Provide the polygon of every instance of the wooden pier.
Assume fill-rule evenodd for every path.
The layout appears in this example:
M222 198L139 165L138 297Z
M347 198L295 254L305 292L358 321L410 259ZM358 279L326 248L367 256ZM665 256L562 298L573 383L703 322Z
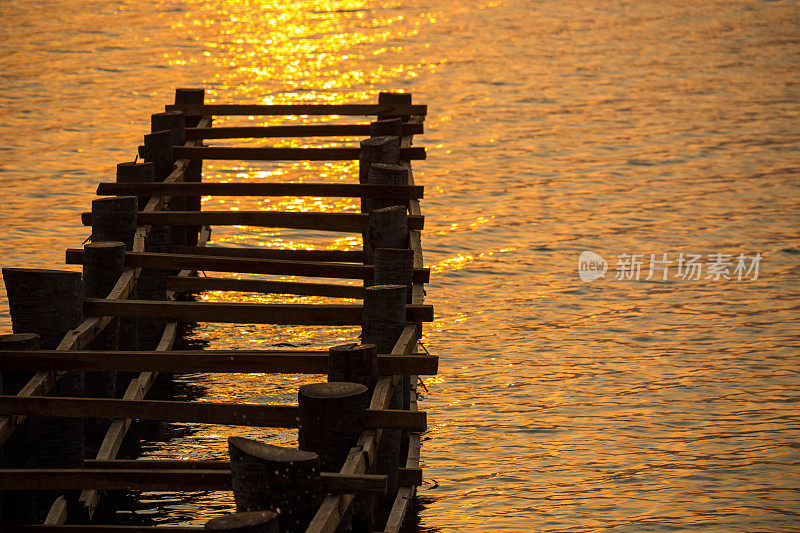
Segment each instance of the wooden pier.
M419 208L424 188L414 184L411 161L425 159L425 148L412 147L412 136L423 133L426 106L412 104L410 94L380 93L377 104L205 105L203 89L177 89L174 103L152 117L152 130L137 151L143 162L118 164L116 180L100 183L90 212L81 214L83 224L91 227L91 243L66 251L66 263L83 266L83 272L3 268L14 332L0 337L1 532L170 531L289 532L399 532L421 479L420 434L426 430L427 416L417 408L417 376L437 374L438 358L417 350L423 323L433 321L433 308L422 301L431 272L423 267L420 235L425 221ZM228 438L230 461L122 460L117 457L125 436L135 419L298 429L299 448L293 449L237 437ZM203 528L102 525L94 515L103 490L233 491L237 513L210 520ZM327 375L327 380L299 387L299 406L153 400L147 396L158 374L186 373L295 373ZM184 322L296 325L362 326L361 341L322 350L172 350ZM359 160L358 174L346 183L313 180L301 183L209 183L202 180L203 159L286 161ZM213 225L251 226L362 234L363 250L256 249L207 246ZM201 196L312 197L360 198L361 212L202 211ZM268 304L187 302L181 295L211 290L318 296L362 301L358 304ZM365 136L358 146L330 148L208 147L203 140ZM257 127L213 127L214 116L329 116L331 122ZM200 271L363 281L363 285L197 276ZM336 124L339 116L375 117L364 124Z

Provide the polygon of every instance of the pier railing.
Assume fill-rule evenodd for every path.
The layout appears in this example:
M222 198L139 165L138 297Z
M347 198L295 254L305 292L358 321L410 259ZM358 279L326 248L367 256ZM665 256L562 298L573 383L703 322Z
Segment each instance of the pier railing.
M83 264L83 277L74 272L3 269L15 335L0 336L0 372L7 390L0 400L0 444L6 453L0 477L0 491L45 491L28 500L8 492L1 521L5 531L68 531L74 523L109 532L122 527L92 524L101 490L233 490L238 513L207 523L206 529L231 531L253 526L252 531L399 531L422 474L419 467L420 437L428 421L417 409L416 376L437 373L438 358L417 352L423 322L433 321L433 307L423 304L424 287L431 273L423 266L420 234L424 223L419 201L424 189L414 184L410 161L425 158L424 149L411 146L413 135L422 133L426 106L412 105L410 94L381 93L378 105L203 105L203 90L178 89L175 104L152 116L152 130L138 150L145 163L120 163L115 183L100 183L91 211L82 215L83 224L92 227L92 244L66 251L67 264ZM230 437L231 462L189 461L121 461L116 458L128 429L134 419L299 429L299 450ZM328 382L300 387L299 406L146 400L158 372L245 372L327 374ZM282 325L362 325L361 342L320 350L172 351L182 322L260 323ZM203 159L286 160L359 160L359 183L203 183ZM364 250L245 249L206 246L212 225L239 225L361 233ZM350 197L361 199L361 213L201 210L201 195ZM245 291L361 299L363 304L254 304L181 301L178 294L208 290ZM204 139L311 137L321 136L370 136L354 148L224 148L203 146ZM212 127L214 115L376 115L370 124L312 124L252 127ZM197 277L199 270L363 281L363 286L276 280Z

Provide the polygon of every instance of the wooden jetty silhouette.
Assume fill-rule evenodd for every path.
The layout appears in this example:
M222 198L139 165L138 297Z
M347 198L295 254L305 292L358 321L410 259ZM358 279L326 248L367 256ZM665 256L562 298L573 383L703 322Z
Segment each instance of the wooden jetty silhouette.
M83 224L91 227L91 243L66 252L67 264L83 264L83 272L3 268L14 332L0 337L0 416L2 531L150 531L153 527L102 525L93 520L102 490L233 491L237 513L211 520L203 527L160 527L155 531L399 531L421 479L420 435L426 428L426 414L417 410L416 376L437 374L438 357L417 351L423 323L433 321L433 307L422 303L430 272L422 266L420 201L424 189L414 184L410 161L425 158L425 149L411 146L413 136L422 133L427 106L412 105L410 93L380 93L377 104L205 105L203 89L176 89L175 104L152 116L152 129L137 152L144 161L118 164L116 182L100 183L91 211L82 215ZM122 460L117 456L127 431L135 419L299 429L297 450L238 437L228 438L230 461ZM299 387L297 406L152 400L145 398L158 374L183 373L298 373L327 375L327 381ZM361 341L322 350L172 350L182 322L300 325L362 326ZM286 183L209 183L202 180L203 159L240 160L359 160L358 183L320 182ZM306 250L207 246L212 225L238 225L362 234L363 250ZM199 198L207 196L359 197L362 212L202 211ZM321 296L362 300L362 304L304 304L211 303L188 301L180 295L211 290ZM206 139L324 137L366 136L357 147L243 148L203 146ZM213 127L213 116L374 116L367 124L320 123L256 127ZM199 270L363 281L363 285L196 276Z

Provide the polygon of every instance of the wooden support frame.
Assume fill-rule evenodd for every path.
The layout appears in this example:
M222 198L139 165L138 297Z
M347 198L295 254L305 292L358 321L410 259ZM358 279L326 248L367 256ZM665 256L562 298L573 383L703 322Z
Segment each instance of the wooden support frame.
M218 139L251 138L302 137L364 137L370 135L370 123L365 124L310 124L267 126L224 127L194 128L185 128L186 140ZM403 135L412 135L425 133L422 124L405 123L402 128Z
M84 299L84 315L89 316L145 317L166 319L170 321L291 325L322 325L337 326L360 325L362 321L363 306L343 304L266 304L160 301ZM407 306L407 321L414 323L434 321L433 307L429 305L412 305Z
M0 396L0 412L7 414L63 417L72 418L105 418L118 419L129 418L160 421L260 427L298 428L298 406L284 405L250 404L113 399L101 398L85 398ZM412 413L408 411L370 408L365 413L364 426L370 428L406 429L416 431L424 431L427 425L426 414L422 412Z
M218 468L210 469L121 468L109 467L105 468L62 469L8 469L0 470L0 491L17 490L35 491L42 490L77 490L88 489L111 490L163 490L194 491L198 490L225 491L231 490L231 471ZM321 472L322 490L329 493L386 492L386 476L368 474L352 475Z
M424 196L424 187L419 186L334 183L240 183L188 182L172 183L130 182L125 183L103 182L98 185L96 195L188 196L232 196L297 197L366 198L419 199Z
M45 369L56 371L135 372L204 373L237 373L326 374L328 370L328 350L296 350L292 351L278 350L175 350L166 352L130 351L103 351L89 350L75 351L37 350L33 351L0 351L0 372L10 369L38 371ZM427 355L408 356L378 355L378 370L380 375L435 375L438 370L438 357Z
M427 105L387 105L365 104L287 104L265 105L217 104L207 105L165 105L165 111L178 110L183 111L185 115L206 116L294 116L302 115L317 116L347 116L408 115L423 116L427 114Z
M125 266L131 268L186 269L219 272L232 272L257 274L347 279L371 280L374 276L374 266L347 263L279 260L275 259L256 259L244 257L205 256L191 254L169 254L138 252L127 252L125 258ZM83 264L83 251L79 249L67 249L66 254L66 264ZM416 283L426 283L430 277L430 268L415 268L412 279Z
M369 220L368 215L357 213L345 213L262 211L160 211L158 212L141 212L138 216L138 224L146 226L151 225L218 225L233 225L295 229L331 232L360 233L367 227ZM408 216L409 229L420 230L424 227L424 216ZM81 214L82 223L86 226L92 226L92 215L89 211Z
M173 147L174 158L188 159L254 161L354 161L359 159L360 148L354 147L310 148L287 148L267 147L261 148L239 147L193 147ZM423 160L427 157L425 149L421 147L400 148L399 157L401 161L418 160Z

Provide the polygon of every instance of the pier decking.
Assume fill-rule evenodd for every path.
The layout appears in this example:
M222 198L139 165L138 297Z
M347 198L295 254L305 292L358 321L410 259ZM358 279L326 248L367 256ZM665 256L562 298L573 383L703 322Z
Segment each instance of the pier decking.
M92 228L91 244L66 251L66 263L83 266L83 273L3 268L15 334L0 336L0 444L4 453L0 482L3 499L2 531L149 531L155 528L99 524L94 516L103 490L233 491L238 513L206 523L205 529L219 531L399 531L421 479L420 435L427 427L426 413L417 410L416 376L436 374L439 359L417 351L423 323L433 321L433 307L422 302L430 271L423 266L421 244L423 187L415 185L410 161L425 158L425 149L411 146L413 136L422 133L426 107L412 104L409 94L381 93L377 104L204 105L201 89L177 89L175 104L152 116L152 129L137 152L145 161L119 164L116 182L100 182L91 212L81 214L83 224ZM229 438L231 461L162 461L117 459L124 438L135 419L299 429L299 449L282 448L238 437ZM153 400L146 397L158 374L185 373L298 373L327 375L327 382L301 386L298 406ZM295 325L362 326L361 341L332 347L328 350L172 350L183 322ZM203 159L291 161L359 160L358 182L242 183L209 183L202 180ZM362 234L363 250L255 249L207 246L214 225L265 227ZM361 212L202 211L200 196L272 196L361 198ZM361 304L268 304L187 302L180 295L212 290L319 296L362 300ZM203 147L203 139L325 137L366 136L359 146L331 148ZM365 124L328 123L253 127L213 127L213 116L372 116L377 119ZM312 281L199 277L199 271L305 277ZM363 285L313 282L313 278L363 280ZM154 531L193 531L202 527L159 528Z

